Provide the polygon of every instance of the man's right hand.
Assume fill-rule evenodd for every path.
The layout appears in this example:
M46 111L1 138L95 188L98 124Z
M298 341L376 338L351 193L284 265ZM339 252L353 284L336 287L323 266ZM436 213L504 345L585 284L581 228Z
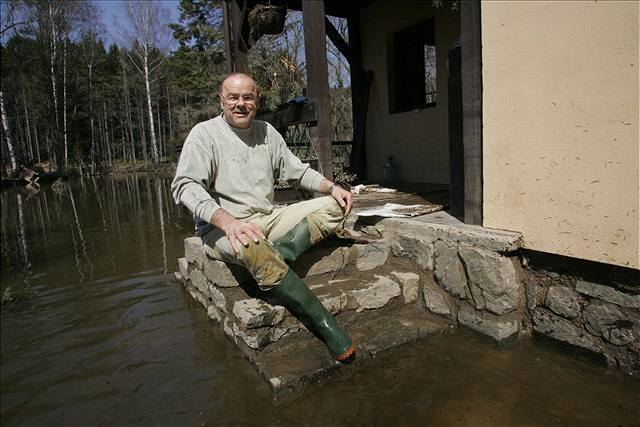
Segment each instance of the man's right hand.
M267 239L259 226L253 223L247 221L236 219L223 209L221 208L215 212L210 221L214 225L224 231L232 246L235 253L238 253L239 248L238 243L239 241L245 247L249 245L250 240L257 243L262 239Z

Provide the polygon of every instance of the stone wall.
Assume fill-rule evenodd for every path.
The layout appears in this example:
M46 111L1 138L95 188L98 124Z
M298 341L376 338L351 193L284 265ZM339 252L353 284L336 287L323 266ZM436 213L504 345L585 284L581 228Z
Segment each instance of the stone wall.
M520 234L489 230L474 226L442 224L415 220L385 219L374 224L354 223L356 229L373 237L377 236L391 245L393 256L411 258L422 270L422 295L427 309L436 315L440 315L498 341L513 339L518 335L525 304L525 294L521 279L521 268L517 254L521 241Z
M609 365L617 367L633 375L640 375L640 295L628 293L611 287L552 272L525 269L523 282L526 290L526 308L527 318L534 332L583 349L604 357Z
M455 225L393 219L386 219L373 224L353 223L355 228L372 236L379 236L390 243L394 256L413 258L422 269L423 297L428 310L498 341L515 338L520 334L542 335L589 351L603 357L608 364L633 375L640 375L640 295L571 276L534 270L528 267L519 250L521 242L518 234L460 224Z

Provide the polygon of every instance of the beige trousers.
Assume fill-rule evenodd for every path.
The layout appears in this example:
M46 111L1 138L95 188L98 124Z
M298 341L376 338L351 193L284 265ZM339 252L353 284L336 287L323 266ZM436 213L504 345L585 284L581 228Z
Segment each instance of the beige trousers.
M288 266L271 244L281 238L289 231L306 218L311 238L311 243L315 244L333 233L344 222L344 212L335 199L329 196L325 196L274 209L271 214L255 214L245 220L256 224L261 228L267 239L257 244L250 242L246 248L240 244L239 253L235 253L229 240L221 229L214 228L201 236L203 243L213 248L214 257L225 262L244 266L255 279L262 289L268 289L278 284L288 270Z

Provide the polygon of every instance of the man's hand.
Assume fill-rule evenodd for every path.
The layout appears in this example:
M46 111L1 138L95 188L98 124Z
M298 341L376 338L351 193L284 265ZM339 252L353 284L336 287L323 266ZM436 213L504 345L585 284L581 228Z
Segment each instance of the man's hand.
M238 243L239 241L245 247L249 245L250 240L257 243L262 239L267 239L259 226L250 222L236 219L223 209L221 208L215 212L210 221L214 225L224 231L232 246L235 253L238 253L239 248Z
M345 216L349 214L351 211L353 203L352 196L351 192L344 189L336 185L326 178L321 181L319 188L320 192L331 195L338 203L342 207L345 212Z
M351 192L344 189L338 186L334 186L331 192L331 196L338 202L345 212L345 216L350 213L353 205L352 196Z

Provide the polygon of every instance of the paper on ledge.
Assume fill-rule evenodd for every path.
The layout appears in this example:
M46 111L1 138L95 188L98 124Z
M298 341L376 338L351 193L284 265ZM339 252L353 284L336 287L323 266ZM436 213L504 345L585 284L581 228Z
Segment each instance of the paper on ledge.
M412 217L438 211L442 209L443 205L433 205L431 204L427 205L423 204L409 205L396 204L392 203L388 203L384 205L385 206L364 210L356 213L357 215L366 217L370 216L389 217L396 217L401 218Z

